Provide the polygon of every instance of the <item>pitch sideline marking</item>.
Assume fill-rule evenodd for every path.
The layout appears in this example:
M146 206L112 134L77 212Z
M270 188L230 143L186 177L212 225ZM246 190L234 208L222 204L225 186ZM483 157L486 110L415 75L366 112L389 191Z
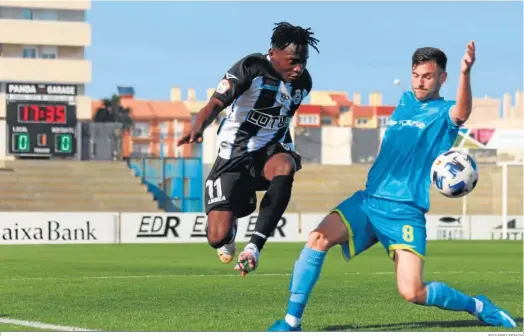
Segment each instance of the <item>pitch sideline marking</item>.
M68 332L79 331L97 331L99 330L86 329L68 326L57 325L51 324L42 323L42 322L23 320L6 318L0 318L0 324L8 324L28 327L36 329L44 329L58 331L64 331Z
M28 281L57 280L61 281L68 280L79 280L90 279L95 280L112 279L155 278L191 277L238 277L238 274L214 274L210 273L208 274L174 274L140 275L120 275L98 276L63 277L28 277L6 278L0 278L0 281ZM502 275L517 274L522 274L522 272L512 271L489 271L485 272L473 271L448 271L440 272L436 271L434 272L425 272L425 274L458 274L456 275L465 274L498 274ZM383 272L357 272L335 273L327 273L323 276L336 275L393 275L396 273L392 271L385 271ZM251 275L251 277L268 277L291 276L291 273L261 273Z

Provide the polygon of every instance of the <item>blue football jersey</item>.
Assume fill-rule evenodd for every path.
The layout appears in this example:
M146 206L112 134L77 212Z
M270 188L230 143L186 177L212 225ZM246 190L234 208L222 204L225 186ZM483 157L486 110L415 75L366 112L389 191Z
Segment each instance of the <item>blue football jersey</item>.
M430 169L436 157L451 148L458 134L459 126L455 125L449 114L451 107L455 105L455 101L447 100L442 98L428 101L418 101L412 91L403 94L388 123L378 156L369 172L366 187L367 195L414 205L427 212L429 207Z

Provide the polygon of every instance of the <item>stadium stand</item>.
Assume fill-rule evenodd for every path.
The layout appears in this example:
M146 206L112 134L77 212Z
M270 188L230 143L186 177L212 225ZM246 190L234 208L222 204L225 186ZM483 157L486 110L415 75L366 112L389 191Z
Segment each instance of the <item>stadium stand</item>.
M116 212L133 211L148 212L156 212L161 211L153 199L153 195L147 192L146 188L127 166L125 162L100 161L34 160L13 160L5 162L0 170L0 211L57 211L64 212L71 211L102 212L107 211Z
M169 158L165 159L153 158L129 158L128 165L133 172L135 176L140 177L148 192L152 193L160 208L168 212L203 212L203 184L202 165L201 158Z
M337 165L306 164L296 176L291 201L288 207L288 212L319 212L324 213L354 192L364 187L370 164ZM502 168L495 165L479 165L480 179L474 192L467 197L467 215L485 214L500 215L502 211ZM508 215L521 215L523 211L523 165L508 166ZM428 214L461 214L463 210L463 198L453 199L442 197L432 186L431 191L432 206ZM259 205L263 195L263 191L256 195Z

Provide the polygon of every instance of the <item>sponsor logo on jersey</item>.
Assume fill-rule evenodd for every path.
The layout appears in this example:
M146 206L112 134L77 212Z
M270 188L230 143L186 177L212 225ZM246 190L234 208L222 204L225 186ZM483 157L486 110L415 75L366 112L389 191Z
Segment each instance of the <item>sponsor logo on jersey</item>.
M277 116L274 116L260 112L255 110L251 110L247 116L246 121L256 125L262 128L269 129L279 129L284 128L289 126L291 119L290 117L281 115Z
M295 93L293 97L293 103L296 105L300 103L302 99L302 93L300 89L296 89L298 90L295 90Z
M216 92L220 94L224 94L225 93L230 89L230 85L229 80L225 79L223 79L219 84L217 87Z
M279 97L279 101L282 105L283 104L290 99L288 95L281 93L281 95Z
M262 89L263 89L276 92L278 91L278 87L273 85L265 84L262 85Z
M420 129L424 129L426 127L425 123L417 121L411 120L401 120L397 121L393 120L390 119L387 123L387 126L391 126L410 127L415 127Z
M235 75L228 73L226 73L225 77L227 80L232 79L238 80L238 76L237 78Z

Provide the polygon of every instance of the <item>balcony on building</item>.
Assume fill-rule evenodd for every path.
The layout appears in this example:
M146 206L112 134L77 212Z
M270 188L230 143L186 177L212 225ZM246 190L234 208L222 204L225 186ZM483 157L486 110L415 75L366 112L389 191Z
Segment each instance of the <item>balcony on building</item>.
M91 6L91 0L79 0L61 1L53 0L55 1L35 0L31 1L27 0L2 0L0 3L0 7L13 8L20 8L43 9L51 9L83 11L89 10Z
M0 44L0 81L19 81L42 82L80 84L91 82L91 62L84 59L84 47L24 45Z
M47 45L88 47L91 43L91 25L85 22L85 12L76 10L35 9L4 7L0 7L0 43L7 44L38 45Z

